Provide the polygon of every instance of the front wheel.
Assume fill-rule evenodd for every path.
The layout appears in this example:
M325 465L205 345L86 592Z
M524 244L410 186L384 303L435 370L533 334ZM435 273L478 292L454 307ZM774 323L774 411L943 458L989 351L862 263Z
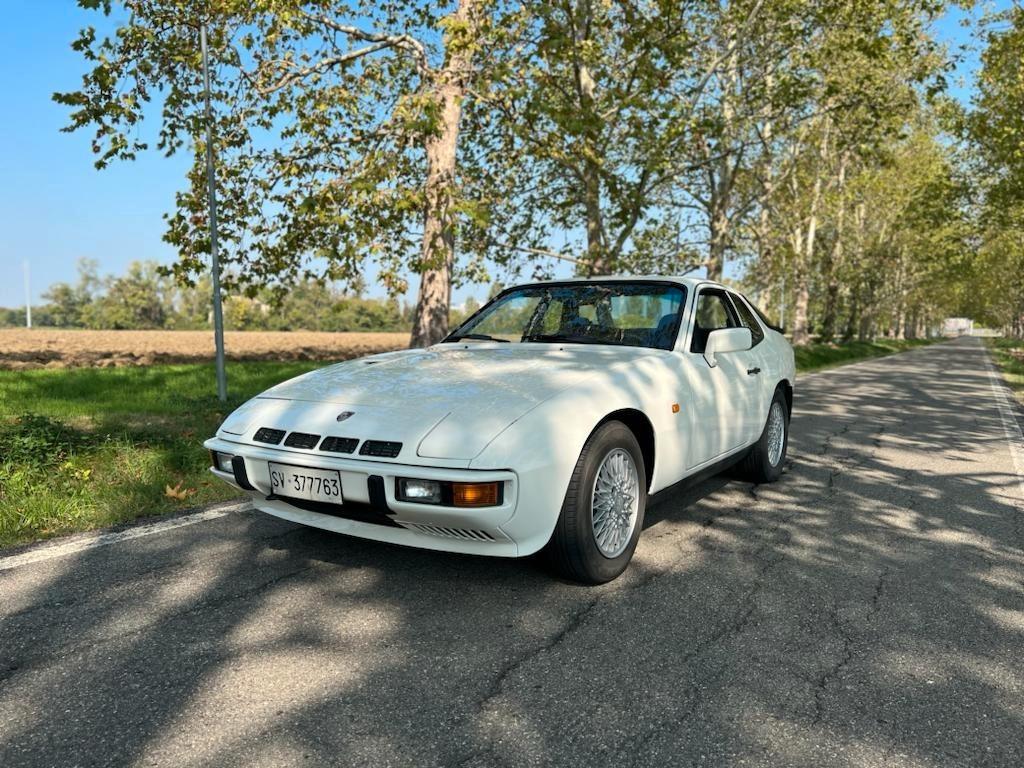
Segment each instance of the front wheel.
M740 465L741 473L749 480L757 484L773 482L781 476L788 443L789 413L785 397L781 389L777 389L773 397L764 429L758 441Z
M633 555L642 527L647 500L645 467L642 453L633 432L623 422L611 421L600 426L587 440L573 473L555 530L546 550L548 560L562 575L580 582L598 584L612 580L624 571Z

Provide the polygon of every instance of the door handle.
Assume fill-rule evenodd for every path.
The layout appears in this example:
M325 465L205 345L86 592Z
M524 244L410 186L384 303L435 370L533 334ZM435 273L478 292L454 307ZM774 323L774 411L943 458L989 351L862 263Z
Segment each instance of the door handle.
M750 375L755 375L760 374L761 370L758 366L753 368L748 368L747 370L747 374Z

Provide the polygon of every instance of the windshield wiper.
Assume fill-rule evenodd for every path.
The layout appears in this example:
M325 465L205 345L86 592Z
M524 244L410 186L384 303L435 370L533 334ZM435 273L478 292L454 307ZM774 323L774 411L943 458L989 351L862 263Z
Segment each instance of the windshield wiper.
M492 341L502 343L510 343L508 339L498 338L482 333L469 333L460 335L448 337L444 342L456 342L464 339L486 341Z
M555 334L531 334L523 337L522 342L545 342L556 343L560 342L567 343L594 344L602 344L609 343L589 336L579 335Z

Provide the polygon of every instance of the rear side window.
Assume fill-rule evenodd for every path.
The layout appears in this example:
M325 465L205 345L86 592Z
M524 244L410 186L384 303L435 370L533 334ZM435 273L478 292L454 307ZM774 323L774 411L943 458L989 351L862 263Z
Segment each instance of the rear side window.
M695 311L693 337L691 343L691 352L698 353L703 353L706 348L707 339L710 332L718 329L739 327L740 324L724 291L711 289L701 291L698 297Z
M764 339L764 331L757 319L742 297L734 294L730 294L742 325L751 331L752 339L752 346L755 346Z

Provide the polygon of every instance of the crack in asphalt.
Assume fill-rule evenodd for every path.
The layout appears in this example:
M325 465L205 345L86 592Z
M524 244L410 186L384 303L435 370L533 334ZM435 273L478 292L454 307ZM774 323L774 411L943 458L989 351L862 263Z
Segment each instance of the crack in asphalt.
M829 618L842 643L842 649L838 660L821 674L816 681L814 695L815 711L812 722L815 726L823 721L825 706L824 699L829 683L838 677L841 672L853 660L852 640L839 615L839 608L837 603L833 602L829 614Z
M787 558L781 552L769 560L763 557L770 547L779 544L770 539L799 513L794 512L783 516L773 525L766 529L765 541L751 553L752 560L762 563L755 573L750 587L740 597L737 602L740 607L711 634L679 659L680 666L686 666L709 651L720 646L723 642L734 639L744 632L757 611L757 599L766 586L765 577ZM684 710L667 719L663 719L618 746L616 754L633 753L647 746L655 737L669 729L677 729L698 711L705 698L704 692L721 679L729 669L724 664L715 674L704 680L705 686L691 686L686 694L693 694L693 699ZM786 531L785 541L791 540L791 533Z
M561 628L538 645L510 660L501 667L485 694L476 705L476 710L480 712L488 708L489 704L503 693L505 682L519 669L545 652L553 650L581 627L595 608L606 602L600 595L591 599L571 615L569 619ZM660 570L651 570L645 577L634 583L625 585L611 594L613 598L625 596L643 591L660 578L673 572L671 568L687 554L680 549L680 557L676 558L666 567Z
M750 554L753 560L762 562L753 577L751 586L737 600L739 608L711 634L680 658L680 665L687 665L726 639L738 636L745 630L756 610L756 598L765 587L764 577L786 558L782 554L765 561L763 556L775 542L771 539L798 512L794 512L780 518L775 524L766 529L765 541ZM491 708L494 702L504 693L506 682L519 670L544 653L554 650L584 625L595 608L607 602L599 596L589 601L572 615L563 627L540 644L503 665L485 694L476 704L474 708L477 715ZM614 597L622 598L642 592L664 576L674 573L673 567L688 554L679 548L680 556L660 570L652 570L643 579L613 593ZM448 766L465 766L475 759L489 754L497 756L494 744L489 745L456 758ZM685 712L677 714L666 726L677 726L695 713L703 700L698 688L697 696ZM659 728L649 728L644 735L628 740L638 747L644 746L659 732ZM724 668L709 681L714 683L726 673ZM720 514L711 516L713 520L728 514L729 510L725 508ZM786 531L786 541L792 534Z
M477 712L485 710L491 702L502 694L506 680L520 668L547 651L551 650L564 641L569 635L577 630L584 622L589 614L601 600L598 596L590 600L572 615L562 628L549 637L541 644L507 662L499 671L488 690L476 706Z
M819 452L807 456L809 466L820 463L825 471L825 477L821 480L822 492L816 500L829 500L839 495L842 490L837 481L843 476L861 468L876 458L883 447L885 436L897 431L907 423L906 415L897 418L895 425L883 423L863 436L870 441L870 450L854 447L845 452L835 453L832 446L836 439L850 432L851 424L847 423L827 434L820 444ZM822 724L826 713L826 697L830 685L841 676L854 660L854 639L851 634L852 630L845 625L837 602L833 602L828 613L829 624L841 642L838 658L815 678L808 681L813 685L814 703L813 725ZM881 608L881 602L889 572L887 568L881 572L873 587L867 619L872 621ZM789 521L799 515L798 511L788 516Z
M869 615L869 619L873 620L882 607L880 603L885 586L885 582L889 575L889 569L885 569L880 573L876 583L874 592L871 599L871 611Z
M502 694L507 680L519 669L543 653L553 649L585 624L589 615L604 600L599 596L587 602L584 607L574 612L562 628L539 645L512 659L500 669L496 678L476 705L477 712L482 712L496 698ZM679 555L661 570L652 570L641 580L612 593L611 597L621 597L642 592L659 579L674 572L672 568L690 553L679 548ZM780 556L771 561L767 567L759 569L754 580L756 584L739 599L740 604L748 602L765 587L760 578L784 558ZM794 512L783 516L773 525L766 529L766 539L771 537L785 524L799 513ZM741 610L733 616L742 616L742 621L737 624L733 621L726 623L726 629L734 624L737 632L742 630L749 618L751 611ZM725 508L700 523L702 527L709 527L718 519L729 514L729 509ZM756 491L757 483L751 483L746 489L758 504L762 502ZM766 542L751 553L757 561L770 545ZM684 655L681 660L684 664L700 653L704 647L702 643L700 648ZM727 632L713 634L711 643L721 639ZM786 540L793 536L786 531Z
M819 724L823 721L825 712L825 698L829 685L840 676L842 672L852 664L855 656L854 651L855 642L852 631L845 624L841 616L838 603L833 601L829 614L831 625L841 640L842 645L838 660L823 671L816 680L814 692L815 710L812 724ZM872 622L881 609L881 602L890 570L885 568L878 576L873 586L867 613L863 619L867 622Z
M827 456L831 447L832 441L839 437L848 433L852 424L846 421L840 429L827 435L821 446L820 456Z

